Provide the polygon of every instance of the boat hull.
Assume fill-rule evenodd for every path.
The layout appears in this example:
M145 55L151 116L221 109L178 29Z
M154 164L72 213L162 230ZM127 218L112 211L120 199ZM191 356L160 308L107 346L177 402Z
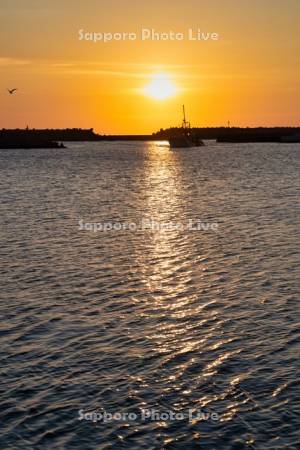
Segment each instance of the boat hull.
M204 145L203 141L199 140L193 140L187 137L183 136L179 137L174 137L169 139L170 148L189 148L202 146Z

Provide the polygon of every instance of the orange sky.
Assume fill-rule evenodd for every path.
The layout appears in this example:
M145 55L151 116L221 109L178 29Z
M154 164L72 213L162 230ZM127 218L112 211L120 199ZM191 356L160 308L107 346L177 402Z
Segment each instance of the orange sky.
M179 124L181 120L181 104L185 103L189 120L196 126L213 126L226 125L228 120L235 126L276 125L300 125L299 103L300 99L300 39L299 24L300 2L296 0L203 0L178 1L152 0L148 4L135 0L111 0L106 2L99 0L72 1L44 0L1 0L0 21L0 96L1 102L0 127L75 127L92 128L101 133L150 133L160 128ZM188 28L220 33L219 41L197 42L187 40L162 42L140 41L139 35L141 28L153 28L161 32L172 30L186 35ZM166 100L157 100L145 95L143 90L157 72L166 74L177 88L176 94ZM94 32L134 32L138 34L138 40L106 43L79 41L78 29ZM8 95L6 87L18 87L17 94Z

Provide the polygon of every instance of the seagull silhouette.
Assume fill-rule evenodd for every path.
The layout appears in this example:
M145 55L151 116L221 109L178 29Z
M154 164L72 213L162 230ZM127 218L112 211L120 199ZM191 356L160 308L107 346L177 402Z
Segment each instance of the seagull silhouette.
M14 89L7 89L7 90L11 96L16 90L17 92L17 88L12 88Z

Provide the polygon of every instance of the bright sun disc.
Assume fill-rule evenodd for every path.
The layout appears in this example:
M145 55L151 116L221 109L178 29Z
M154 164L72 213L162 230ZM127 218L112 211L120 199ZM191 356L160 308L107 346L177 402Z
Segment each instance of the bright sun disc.
M144 90L145 94L155 99L162 100L170 97L176 94L176 89L175 85L171 82L168 76L163 74L158 74L160 75L155 75L154 79L146 86Z

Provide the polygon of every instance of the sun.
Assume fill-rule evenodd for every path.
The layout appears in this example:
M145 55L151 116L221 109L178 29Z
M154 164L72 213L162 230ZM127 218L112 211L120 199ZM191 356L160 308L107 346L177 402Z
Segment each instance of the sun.
M154 99L160 100L164 100L175 95L177 91L177 89L173 82L171 81L169 76L165 74L155 74L152 80L144 89L144 93L148 96Z

